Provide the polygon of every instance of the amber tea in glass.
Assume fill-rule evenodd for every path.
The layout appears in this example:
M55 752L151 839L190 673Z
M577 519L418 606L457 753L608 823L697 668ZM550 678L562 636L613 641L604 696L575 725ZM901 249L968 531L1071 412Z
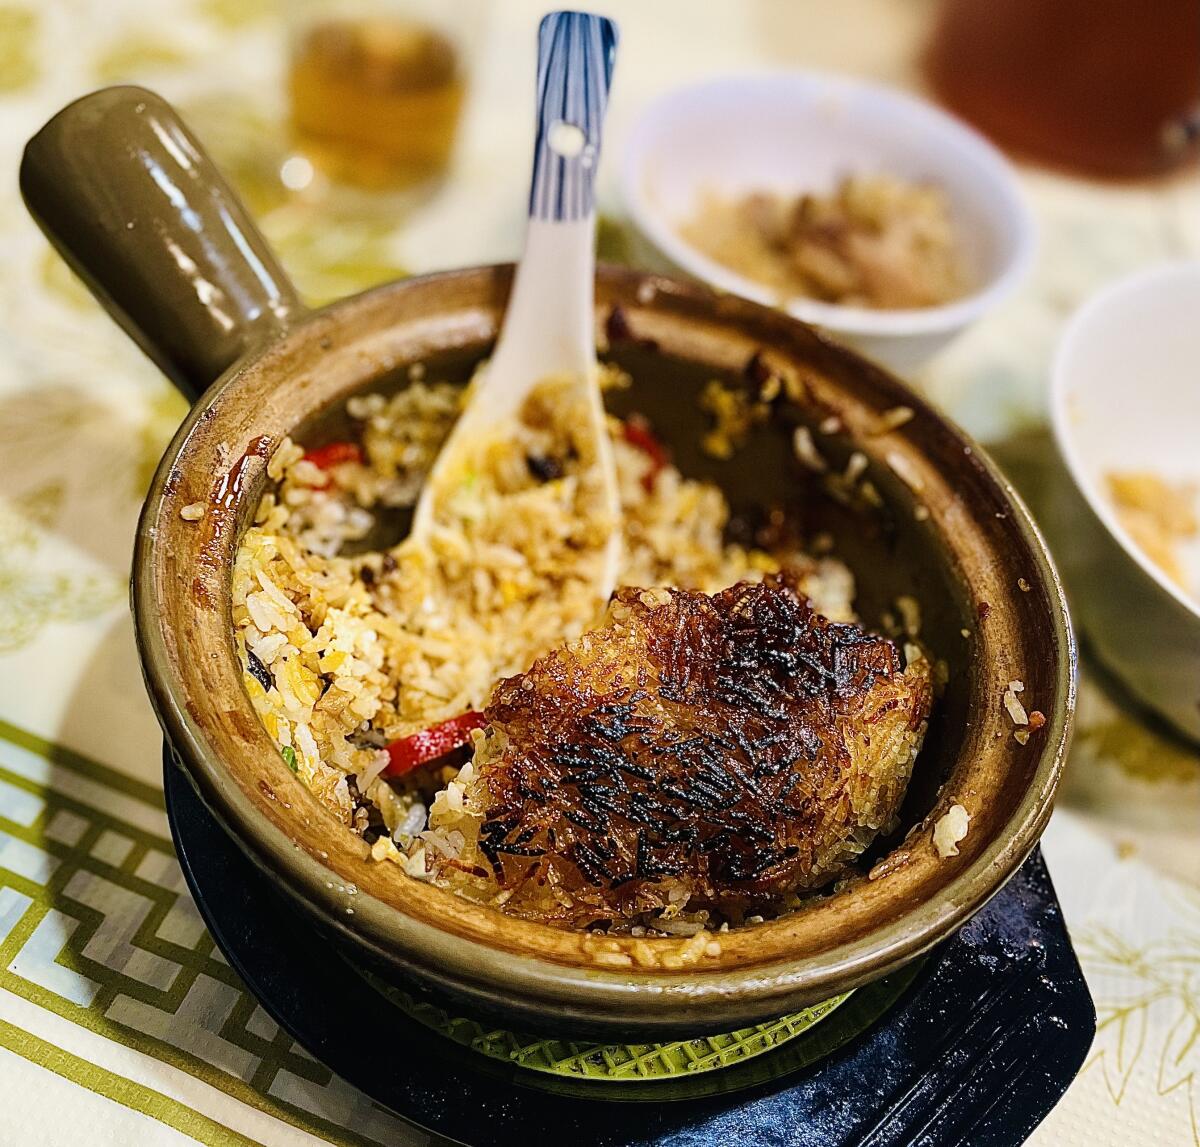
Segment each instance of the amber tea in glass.
M330 178L374 189L402 189L429 182L445 171L455 139L466 86L460 50L446 32L402 14L383 11L369 15L333 16L313 22L296 32L288 79L293 132L298 145Z

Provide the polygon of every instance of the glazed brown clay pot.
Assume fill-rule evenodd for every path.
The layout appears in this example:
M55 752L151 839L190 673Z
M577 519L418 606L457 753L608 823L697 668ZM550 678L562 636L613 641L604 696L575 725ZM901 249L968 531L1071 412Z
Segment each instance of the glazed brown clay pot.
M201 795L245 851L314 919L367 962L528 1027L635 1038L731 1029L828 998L896 969L948 936L1001 887L1032 849L1049 815L1066 747L1074 697L1074 649L1059 581L1025 508L978 446L896 379L779 312L662 277L604 267L595 284L599 325L619 306L624 318L607 329L636 335L611 349L634 373L635 386L620 402L648 412L667 433L682 469L719 480L739 514L801 495L810 529L828 531L859 579L859 610L874 624L900 593L916 595L924 611L922 637L947 665L947 681L896 833L877 851L873 873L787 917L723 934L720 954L682 971L639 963L629 938L606 941L511 918L369 860L364 842L335 820L288 769L246 697L231 631L230 571L240 537L267 485L266 458L286 434L308 441L351 394L394 381L405 364L425 362L431 377L464 371L488 352L506 303L511 268L480 268L402 280L312 313L305 311L251 223L167 105L146 91L124 88L99 92L64 110L28 145L20 177L26 202L45 231L102 301L168 374L197 400L158 468L139 526L134 563L134 610L146 684L169 743ZM701 420L691 396L709 376L739 377L755 355L804 379L804 393L729 462L715 462L694 447ZM792 457L791 436L797 424L825 427L819 439L835 470L860 451L879 499L850 507L824 494ZM955 802L972 816L957 855L942 858L932 843L932 825ZM1047 721L1021 745L1001 698L1010 681L1024 681L1023 702ZM208 507L199 523L180 517L189 502ZM655 961L679 942L646 940ZM912 411L909 421L883 417L899 406Z

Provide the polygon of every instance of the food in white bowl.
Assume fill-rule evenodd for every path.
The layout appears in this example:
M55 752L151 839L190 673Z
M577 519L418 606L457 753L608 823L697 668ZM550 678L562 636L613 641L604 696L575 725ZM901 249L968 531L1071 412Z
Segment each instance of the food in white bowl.
M1120 471L1107 474L1107 489L1121 524L1135 544L1174 582L1187 592L1196 595L1200 594L1200 583L1194 584L1185 566L1184 549L1200 532L1200 523L1196 511L1197 483L1172 483L1149 471Z
M929 104L889 88L822 73L793 72L729 77L670 92L646 109L627 142L622 173L623 196L634 223L669 263L720 289L775 306L823 328L897 370L914 369L1011 292L1028 270L1035 246L1035 228L1009 163L975 131ZM963 279L956 297L928 305L887 309L798 297L782 302L777 287L732 269L686 236L705 195L734 201L761 192L793 199L802 195L830 196L848 176L870 180L884 178L937 188L946 201Z
M1200 483L1200 389L1195 380L1200 354L1200 261L1157 266L1118 282L1095 296L1073 316L1063 335L1054 365L1051 394L1051 423L1065 470L1054 540L1076 616L1091 649L1137 699L1187 735L1200 741L1200 537L1190 526L1183 491Z
M895 310L939 305L963 294L964 276L948 200L938 187L883 175L845 178L827 194L804 192L795 195L759 190L732 197L703 192L695 212L680 229L684 239L730 269L775 290L781 306L802 297L840 305Z

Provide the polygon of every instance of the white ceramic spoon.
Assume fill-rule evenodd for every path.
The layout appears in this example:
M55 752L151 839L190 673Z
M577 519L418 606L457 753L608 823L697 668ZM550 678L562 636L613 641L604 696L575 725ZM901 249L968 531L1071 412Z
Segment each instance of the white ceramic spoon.
M455 472L484 437L513 419L534 386L549 378L571 378L581 388L595 445L592 456L600 469L605 509L614 524L596 586L598 600L606 601L614 589L620 555L619 504L613 457L598 383L594 328L594 179L600 153L601 131L617 44L617 29L609 19L585 13L558 12L547 15L540 24L537 84L537 128L526 240L495 351L482 376L475 381L467 406L441 450L417 504L411 538L419 546L429 535L435 521L435 500L445 474Z

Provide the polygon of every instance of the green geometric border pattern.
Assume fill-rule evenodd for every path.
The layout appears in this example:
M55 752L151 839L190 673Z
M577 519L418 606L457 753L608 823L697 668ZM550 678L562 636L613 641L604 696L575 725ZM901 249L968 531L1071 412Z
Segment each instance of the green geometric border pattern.
M0 988L91 1032L178 1068L248 1106L333 1143L355 1147L425 1139L419 1132L365 1099L299 1048L261 1009L217 951L186 890L168 834L161 790L0 720ZM212 1145L248 1144L253 1141L175 1099L76 1056L6 1021L0 1021L0 1046L71 1081Z
M627 1045L578 1042L519 1034L452 1014L381 980L364 969L356 969L378 991L419 1022L456 1043L486 1057L534 1071L571 1079L642 1083L653 1080L668 1080L729 1067L773 1050L810 1029L850 997L850 992L771 1022L725 1034L661 1043Z

